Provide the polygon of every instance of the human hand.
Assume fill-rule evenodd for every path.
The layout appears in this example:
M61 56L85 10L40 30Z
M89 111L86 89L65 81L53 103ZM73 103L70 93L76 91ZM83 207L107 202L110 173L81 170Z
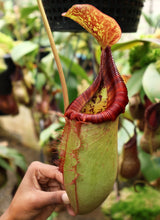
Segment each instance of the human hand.
M63 180L62 173L59 172L58 167L37 162L32 162L27 171L9 207L5 213L0 218L0 220L46 220L51 214L55 209L57 205L64 204L67 206L68 213L71 215L75 215L73 211L69 204L70 203L68 197L66 193L63 189Z

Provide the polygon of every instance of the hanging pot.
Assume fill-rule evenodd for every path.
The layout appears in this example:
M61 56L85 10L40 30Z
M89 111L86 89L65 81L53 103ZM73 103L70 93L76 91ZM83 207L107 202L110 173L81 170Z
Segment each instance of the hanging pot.
M18 107L14 96L12 90L12 85L11 76L15 71L16 67L12 60L10 55L6 54L4 57L4 60L7 66L7 69L1 73L0 74L0 116L7 115L14 115L18 114Z
M12 90L11 75L13 73L14 73L16 67L11 58L10 55L7 54L4 56L4 60L7 66L7 69L4 71L0 73L0 95L6 95L11 94Z
M95 1L89 0L60 0L56 1L50 0L42 0L45 11L46 14L49 22L50 27L52 31L61 31L78 32L85 31L81 26L69 19L61 16L62 13L67 11L72 5L77 4L90 4L94 6L104 13L114 18L119 24L122 30L122 32L136 32L140 17L142 8L143 6L144 0L98 0L100 1L94 0Z

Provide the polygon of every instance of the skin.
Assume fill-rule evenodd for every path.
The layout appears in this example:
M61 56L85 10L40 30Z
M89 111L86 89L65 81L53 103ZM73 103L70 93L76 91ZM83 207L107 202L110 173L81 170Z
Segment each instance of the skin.
M9 207L6 211L0 218L0 220L46 220L57 207L62 204L66 205L69 214L73 216L75 215L70 205L68 197L66 193L63 189L63 180L62 173L58 171L58 167L37 162L32 162L27 171Z

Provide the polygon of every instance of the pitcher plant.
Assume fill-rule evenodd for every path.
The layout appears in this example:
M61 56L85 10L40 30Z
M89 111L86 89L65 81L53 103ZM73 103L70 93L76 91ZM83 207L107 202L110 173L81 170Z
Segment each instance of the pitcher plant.
M60 145L59 146L60 161L59 170L63 173L65 190L66 190L73 208L76 214L83 214L91 212L96 208L104 201L111 191L117 175L118 161L117 145L118 119L119 115L125 111L125 107L128 103L127 90L124 82L117 69L112 56L111 50L111 46L117 42L121 36L121 30L117 22L109 16L103 13L93 6L88 4L81 4L77 5L73 5L67 12L62 14L64 16L72 19L77 22L96 38L101 47L101 59L99 73L91 86L72 102L66 109L64 115L66 121Z

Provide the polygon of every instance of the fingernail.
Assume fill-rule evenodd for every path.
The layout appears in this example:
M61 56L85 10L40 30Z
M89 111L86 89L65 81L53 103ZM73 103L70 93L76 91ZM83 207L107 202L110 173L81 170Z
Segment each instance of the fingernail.
M67 193L65 193L62 195L62 199L63 203L67 205L70 204L70 203Z

